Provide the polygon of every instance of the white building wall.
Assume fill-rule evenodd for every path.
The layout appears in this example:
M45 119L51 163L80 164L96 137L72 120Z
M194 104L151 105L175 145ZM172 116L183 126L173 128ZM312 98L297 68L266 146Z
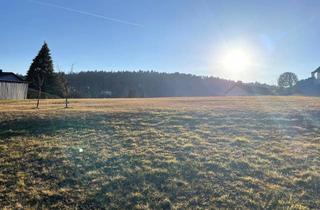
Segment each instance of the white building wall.
M0 99L26 99L27 97L28 85L27 83L23 83L5 82L0 82Z

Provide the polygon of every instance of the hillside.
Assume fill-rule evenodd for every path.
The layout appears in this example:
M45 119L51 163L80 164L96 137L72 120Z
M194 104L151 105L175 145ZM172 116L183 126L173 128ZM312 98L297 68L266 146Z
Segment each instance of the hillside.
M300 95L313 96L320 96L320 80L311 78L303 80L302 80L297 83L297 84L293 89L294 92Z
M102 98L111 97L115 98L122 97L167 97L200 96L221 96L225 95L226 91L237 83L233 81L213 77L197 76L189 74L175 73L162 73L150 71L126 72L128 71L120 72L88 71L89 72L72 73L67 75L69 81L72 88L72 97L79 98ZM273 89L273 86L264 85L257 83L251 83L250 86L253 89L257 89L257 93L269 93L272 91L260 91L261 88L268 89Z

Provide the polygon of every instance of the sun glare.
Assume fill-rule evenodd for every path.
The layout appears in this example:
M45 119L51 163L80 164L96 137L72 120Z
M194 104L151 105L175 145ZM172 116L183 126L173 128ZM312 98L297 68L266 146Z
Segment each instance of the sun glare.
M230 49L232 50L228 50L222 54L221 62L224 68L228 70L235 71L240 71L245 70L250 67L250 66L252 63L252 59L250 55L246 50L242 49Z
M228 44L227 46L223 46L215 52L216 53L212 56L216 59L212 59L212 65L215 66L215 71L220 77L227 78L232 80L251 81L256 79L257 73L256 69L259 67L258 63L260 62L257 58L257 51L249 44L241 44L234 43L236 44Z

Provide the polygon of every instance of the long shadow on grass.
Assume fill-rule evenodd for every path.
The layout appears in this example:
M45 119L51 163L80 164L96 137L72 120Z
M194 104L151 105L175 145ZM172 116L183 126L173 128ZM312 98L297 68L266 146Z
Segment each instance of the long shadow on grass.
M43 118L35 117L30 117L22 119L18 119L6 121L0 121L0 139L6 139L11 137L22 136L54 135L68 130L74 130L78 131L91 129L96 130L110 131L111 126L112 124L123 125L130 125L131 129L138 129L142 127L140 123L148 121L153 123L158 121L159 119L152 114L148 113L134 113L100 114L92 113L94 114L82 113L75 116L64 116Z
M101 120L107 123L115 116L103 115L91 115L89 116L81 116L63 117L45 118L47 119L39 118L32 118L20 119L2 122L0 122L0 139L13 137L18 136L28 136L49 135L53 135L60 132L71 129L74 130L97 129L102 127Z
M156 114L144 112L140 113L117 113L111 114L83 113L72 116L65 116L42 118L36 117L32 117L7 121L0 121L0 139L4 139L17 136L27 136L52 135L67 130L84 130L88 129L107 130L110 124L127 125L133 130L138 130L145 127L146 123L150 127L154 127L160 130L162 126L166 129L173 127L171 126L179 125L192 130L203 123L226 126L236 124L241 127L248 120L256 125L263 122L263 126L279 124L280 128L284 126L289 127L296 125L309 129L320 125L320 112L315 111L311 113L298 113L289 115L284 115L284 122L280 119L271 114L252 112L241 113L236 113L232 115L228 114L223 117L207 116L205 112L188 112L190 113L180 112L166 113ZM189 116L191 118L185 118L185 116ZM158 125L162 121L163 125ZM290 122L285 119L290 119Z
M81 129L89 126L88 125L87 123L82 121L75 118L71 118L66 120L62 119L54 118L56 119L23 119L15 120L7 122L1 122L0 125L0 138L7 138L17 136L29 135L52 134L60 130L71 128Z

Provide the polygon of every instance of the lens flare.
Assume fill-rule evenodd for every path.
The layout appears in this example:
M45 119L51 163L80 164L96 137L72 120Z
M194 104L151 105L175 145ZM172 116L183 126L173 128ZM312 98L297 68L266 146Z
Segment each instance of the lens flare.
M252 59L250 55L250 53L243 49L232 49L228 50L224 53L223 54L221 59L221 63L224 68L225 69L233 71L235 71L239 70L239 71L248 69L252 63Z

